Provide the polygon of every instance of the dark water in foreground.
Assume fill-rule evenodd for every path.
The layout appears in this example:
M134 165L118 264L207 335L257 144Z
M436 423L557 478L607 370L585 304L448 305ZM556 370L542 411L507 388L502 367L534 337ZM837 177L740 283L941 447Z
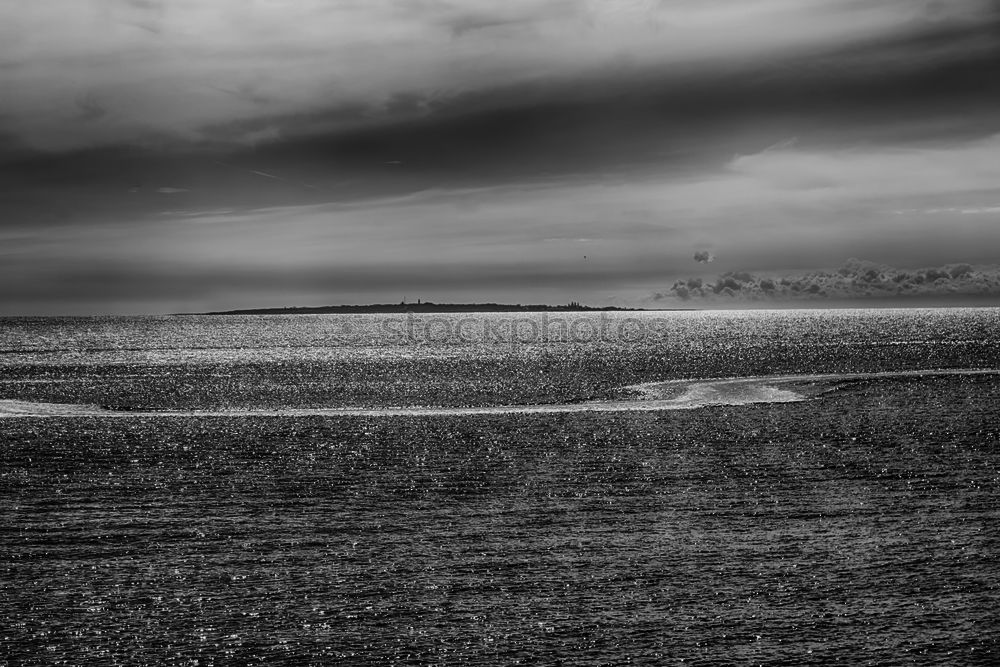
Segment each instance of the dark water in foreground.
M671 316L657 335L636 341L422 342L359 339L323 346L324 318L214 320L6 321L0 401L100 406L114 414L0 417L0 664L502 664L745 663L996 664L1000 650L1000 380L988 373L866 375L876 372L1000 367L997 310ZM855 375L789 386L802 400L635 411L431 413L419 406L576 405L583 401L639 401L628 385L676 379L795 372ZM409 407L391 414L276 414L283 409Z

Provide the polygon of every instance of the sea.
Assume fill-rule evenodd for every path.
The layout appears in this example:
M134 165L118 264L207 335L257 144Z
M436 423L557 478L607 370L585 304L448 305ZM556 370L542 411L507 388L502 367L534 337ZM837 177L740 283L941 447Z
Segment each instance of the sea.
M252 315L0 319L0 665L498 665L753 664L1000 665L1000 308L649 312Z

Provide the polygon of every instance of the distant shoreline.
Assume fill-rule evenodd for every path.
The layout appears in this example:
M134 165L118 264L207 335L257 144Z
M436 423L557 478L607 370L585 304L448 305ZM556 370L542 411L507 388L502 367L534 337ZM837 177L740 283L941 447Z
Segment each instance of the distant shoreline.
M478 303L447 303L420 302L414 303L352 305L333 305L314 307L285 307L215 311L198 314L211 315L258 315L309 314L421 313L530 312L639 312L647 309L611 306L596 307L572 303L563 305Z

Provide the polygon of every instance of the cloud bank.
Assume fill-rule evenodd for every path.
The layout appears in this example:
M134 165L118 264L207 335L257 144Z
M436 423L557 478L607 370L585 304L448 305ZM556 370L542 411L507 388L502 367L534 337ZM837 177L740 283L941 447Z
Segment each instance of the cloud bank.
M599 89L636 75L673 67L675 84L691 78L691 73L727 71L735 63L783 63L766 77L819 76L831 83L848 72L863 77L891 74L988 56L996 44L989 34L998 12L992 0L868 0L723 0L507 0L377 0L332 2L317 0L51 0L0 5L0 86L6 92L0 106L6 126L30 145L50 150L130 142L158 142L165 138L243 143L274 140L312 125L310 132L351 129L367 124L496 106L495 94L507 98L507 107L551 101L548 91ZM811 63L797 74L793 63L804 57Z
M764 275L741 271L726 272L713 279L694 278L678 281L666 292L654 293L652 302L678 301L688 303L714 304L767 302L776 304L789 303L841 301L862 302L869 300L916 301L953 300L957 297L970 297L993 300L1000 304L1000 265L974 266L964 263L917 269L898 269L883 264L852 258L835 271L814 271L798 274Z

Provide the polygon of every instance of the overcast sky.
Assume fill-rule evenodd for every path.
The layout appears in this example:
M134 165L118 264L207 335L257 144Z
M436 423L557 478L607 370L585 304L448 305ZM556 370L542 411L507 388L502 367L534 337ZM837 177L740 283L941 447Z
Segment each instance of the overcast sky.
M803 292L819 302L829 292L842 302L879 296L914 303L999 303L1000 218L1000 0L315 0L48 0L0 5L0 314L143 313L407 300L607 303L670 306L703 298L714 306L745 301L738 290L672 289L699 279L714 285L730 272L752 272L755 302L801 300L789 290L759 290L760 279L832 275L852 257L892 269L897 293L865 279Z

